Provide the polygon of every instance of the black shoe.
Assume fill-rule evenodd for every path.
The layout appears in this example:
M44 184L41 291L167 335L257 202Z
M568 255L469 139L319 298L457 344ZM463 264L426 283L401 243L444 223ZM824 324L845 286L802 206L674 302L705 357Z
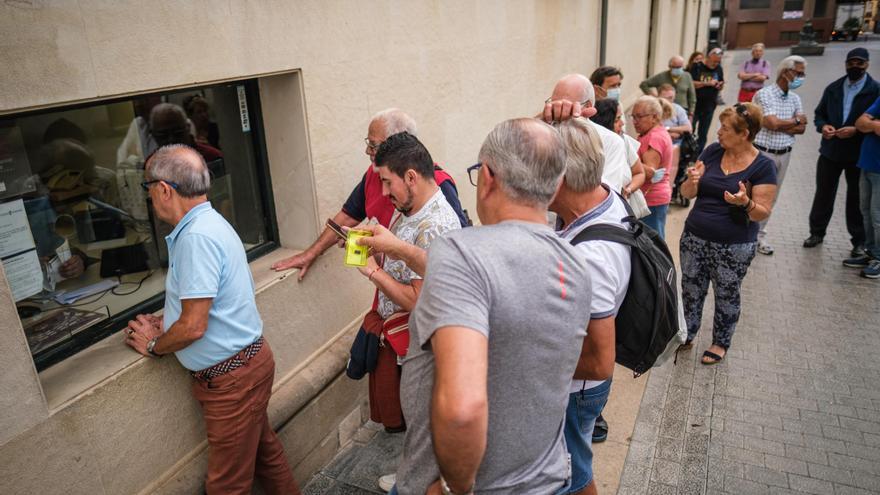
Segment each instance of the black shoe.
M803 247L810 248L814 247L823 242L823 237L815 235L810 235L803 243Z
M850 254L853 258L867 254L866 253L865 249L862 245L858 245L858 246L853 247Z
M592 443L601 443L607 440L609 427L607 423L604 419L601 414L600 414L596 421L594 426L594 430L592 434Z

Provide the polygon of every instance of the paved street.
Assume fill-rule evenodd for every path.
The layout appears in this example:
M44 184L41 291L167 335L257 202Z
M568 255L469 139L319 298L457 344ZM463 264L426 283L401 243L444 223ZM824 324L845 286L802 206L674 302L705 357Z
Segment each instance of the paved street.
M630 407L640 409L620 483L619 494L773 494L806 493L838 495L880 493L880 361L880 322L873 308L880 299L880 282L859 278L857 270L843 268L840 261L849 254L850 246L843 219L843 179L831 226L823 244L811 250L800 247L808 233L807 217L812 199L819 136L810 125L806 134L798 138L791 166L770 224L768 239L777 252L772 256L757 255L745 280L742 317L726 360L714 367L702 366L697 358L711 344L712 295L707 300L702 329L691 351L680 353L677 364L669 363L638 379L648 382L640 406L634 399ZM375 480L379 475L394 471L401 448L401 435L374 434L365 428L351 447L312 479L305 492L311 494L379 493ZM799 92L810 120L825 84L843 75L844 54L854 43L829 45L823 57L809 59L807 82ZM733 104L738 86L734 81L737 67L749 54L738 50L724 64L730 84L725 90L725 101ZM687 210L673 207L667 227L671 250L677 254L678 239ZM767 54L774 67L789 51L773 48ZM880 62L880 41L868 45L876 68ZM595 462L603 464L600 449Z
M679 356L678 362L653 371L646 387L618 494L755 494L768 493L863 494L880 492L880 364L875 358L880 352L880 325L875 309L880 297L880 283L858 277L858 271L840 265L851 246L843 223L843 184L825 243L811 250L800 246L809 233L807 219L814 189L814 175L819 135L810 127L805 135L798 138L788 175L769 225L769 240L777 251L772 257L757 255L744 284L743 311L730 352L723 363L711 368L700 364L698 358L711 343L712 295L707 302L702 329L692 350ZM806 85L799 91L810 120L825 84L842 75L845 52L855 44L829 44L824 57L809 57ZM789 53L785 50L768 50L768 57L774 65ZM737 85L731 84L725 90L725 101L734 103ZM880 42L869 45L875 66L880 60ZM732 52L734 68L749 55L746 51ZM729 79L735 79L735 70L726 70ZM675 212L680 225L685 211Z

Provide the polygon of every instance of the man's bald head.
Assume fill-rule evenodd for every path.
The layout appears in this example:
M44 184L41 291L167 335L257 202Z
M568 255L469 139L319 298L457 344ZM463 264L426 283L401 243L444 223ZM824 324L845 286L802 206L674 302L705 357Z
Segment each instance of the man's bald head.
M161 103L152 108L150 115L150 131L159 146L179 143L188 144L192 142L186 114L182 107L171 103Z
M668 67L671 69L674 68L681 68L685 66L685 61L683 57L679 55L674 55L676 56L671 57L668 63Z
M595 94L592 83L584 74L574 74L565 75L557 83L554 88L551 100L567 100L580 103L584 106L591 107L595 105Z
M485 163L500 182L503 190L512 200L532 206L546 207L552 199L559 185L565 170L565 148L557 131L547 124L537 119L522 118L505 121L495 127L486 138L479 153L481 163Z
M180 196L187 198L193 198L206 195L210 188L211 182L210 172L201 154L191 147L181 144L173 144L161 147L149 157L145 167L149 180L160 180L177 186L172 186Z

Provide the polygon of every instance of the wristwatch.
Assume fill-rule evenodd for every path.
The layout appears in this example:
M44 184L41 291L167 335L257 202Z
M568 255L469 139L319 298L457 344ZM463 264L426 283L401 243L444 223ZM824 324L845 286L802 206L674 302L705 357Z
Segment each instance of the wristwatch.
M800 125L801 122L798 116L795 116L795 123L796 125Z
M156 345L159 338L160 337L154 337L154 338L150 340L147 344L146 349L148 353L149 354L154 357L161 357L161 355L156 353L154 350L155 346Z
M440 483L441 493L444 495L473 495L473 486L468 491L463 493L455 492L451 490L446 481L441 475L440 479Z

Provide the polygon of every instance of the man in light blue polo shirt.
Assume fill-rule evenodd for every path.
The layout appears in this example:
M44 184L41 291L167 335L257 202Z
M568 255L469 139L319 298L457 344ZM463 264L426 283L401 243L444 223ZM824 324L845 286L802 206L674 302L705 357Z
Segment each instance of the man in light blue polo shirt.
M209 454L206 490L207 494L250 494L254 478L258 478L267 494L298 494L299 490L286 460L282 446L269 423L266 410L271 393L275 368L274 357L262 334L262 322L255 305L254 286L243 245L233 228L206 200L210 186L210 174L202 156L195 150L185 145L169 145L159 149L147 161L143 186L149 193L157 217L175 227L166 238L169 253L164 318L141 314L128 324L126 342L144 356L157 357L171 352L194 377L193 394L201 404L209 443Z

